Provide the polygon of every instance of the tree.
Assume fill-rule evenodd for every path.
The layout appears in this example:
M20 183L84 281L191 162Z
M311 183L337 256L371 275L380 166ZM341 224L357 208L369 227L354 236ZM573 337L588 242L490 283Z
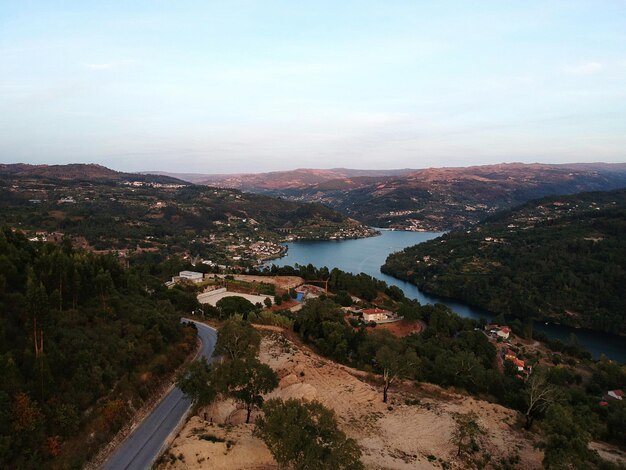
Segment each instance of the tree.
M216 382L216 378L213 367L209 365L206 359L202 358L200 361L194 362L185 370L178 375L177 380L177 385L186 396L191 399L193 403L199 406L206 406L212 403L218 395L218 386Z
M243 316L244 319L247 319L248 314L256 309L255 305L243 297L239 296L230 296L220 299L216 304L217 308L221 311L221 318L227 318L239 314Z
M35 357L39 358L43 350L43 318L47 314L48 300L45 288L41 282L36 278L32 269L28 273L27 289L26 294L28 306L32 314L33 322L33 336Z
M20 392L14 397L13 412L13 430L17 433L29 433L35 430L42 416L41 412L36 402L33 402L27 394Z
M248 357L255 357L258 353L260 348L261 336L250 323L244 320L240 316L236 316L226 321L219 330L218 337L214 352L214 356L224 355L230 360Z
M405 320L417 320L421 318L420 311L420 307L419 302L415 301L403 301L400 306L397 312L398 315L404 317Z
M343 320L344 313L333 301L327 300L314 299L306 302L303 308L299 311L294 325L294 329L305 341L314 340L323 336L323 323L327 321L339 323L343 326L345 324Z
M536 370L529 378L526 382L524 392L524 396L526 408L525 415L526 418L525 429L529 430L533 423L535 416L539 413L545 412L557 399L557 388L547 382L545 374L541 370Z
M524 321L522 330L524 339L528 340L532 340L533 338L533 322L534 324L532 317L527 317Z
M109 295L114 288L114 283L110 272L103 269L100 269L94 280L94 287L97 292L99 296L101 301L102 309L106 311L107 309L107 302Z
M323 468L333 470L359 470L363 468L360 458L361 453L355 441L346 437L344 433L338 429L337 422L334 412L316 401L310 402L292 399L285 401L274 399L267 401L263 407L264 416L258 418L256 433L266 444L279 465L290 466L297 470L303 470Z
M271 298L267 297L264 299L264 303L267 309L272 307L272 302Z
M460 456L462 452L467 452L477 448L480 437L484 435L486 432L482 426L478 423L478 416L473 412L467 413L454 413L455 427L451 437L451 441L457 448L457 456Z
M346 291L340 291L338 292L337 292L333 300L338 304L342 306L347 307L351 306L353 302L352 298L348 292Z
M388 391L391 385L397 380L406 376L417 363L417 357L414 351L409 350L403 353L389 345L383 345L376 354L376 363L381 370L383 375L383 402L387 404L388 395Z
M626 404L623 399L622 401L612 401L610 413L607 420L607 431L610 436L617 441L621 441L622 445L626 444L626 426L623 425L626 423Z
M580 421L574 414L571 409L557 404L550 408L542 424L546 439L544 446L544 454L543 467L550 469L586 469L591 467L589 460L593 458L592 454L588 447L591 436Z
M224 362L217 368L216 373L223 385L222 389L225 393L246 406L247 415L245 423L249 423L250 418L252 411L255 407L260 407L263 403L263 394L268 393L278 386L278 378L275 372L268 366L262 363L257 358L248 358L244 359L237 359Z

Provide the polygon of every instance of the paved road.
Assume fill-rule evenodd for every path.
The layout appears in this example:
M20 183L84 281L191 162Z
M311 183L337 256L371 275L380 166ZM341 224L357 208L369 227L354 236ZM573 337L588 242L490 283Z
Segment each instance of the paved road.
M149 469L155 461L165 442L192 404L178 388L174 388L165 397L149 416L140 424L122 444L104 465L103 469L107 470L142 469ZM211 362L211 358L217 337L217 331L201 323L194 322L198 329L198 334L202 342L200 354Z

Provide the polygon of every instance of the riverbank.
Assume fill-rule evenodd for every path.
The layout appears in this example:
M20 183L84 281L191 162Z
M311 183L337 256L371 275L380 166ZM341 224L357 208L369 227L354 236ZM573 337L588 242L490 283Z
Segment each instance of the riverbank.
M303 265L312 264L319 267L326 266L330 269L335 267L344 271L354 273L362 272L403 290L407 298L418 300L422 304L443 303L460 316L477 320L482 318L490 320L493 316L490 312L451 299L434 296L422 291L415 285L383 273L379 271L389 254L440 236L444 232L412 232L388 230L381 230L381 236L355 240L341 241L302 241L289 243L286 256L265 264L266 267L274 264L281 266L298 264ZM583 347L591 353L593 358L598 359L603 354L622 363L626 362L626 342L623 337L581 328L573 328L562 325L535 323L535 329L543 332L551 338L566 342L573 333Z

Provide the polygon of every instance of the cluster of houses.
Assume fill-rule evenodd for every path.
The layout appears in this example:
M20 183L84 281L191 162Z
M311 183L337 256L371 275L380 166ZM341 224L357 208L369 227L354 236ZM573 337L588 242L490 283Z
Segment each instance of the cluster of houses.
M256 242L252 243L249 247L249 253L253 256L259 260L263 260L281 256L286 250L286 247L269 241L264 241L263 240Z
M610 401L615 400L621 401L624 400L625 395L624 391L620 389L615 389L617 390L611 390L607 392L607 394L602 397L602 401L600 401L599 405L602 406L609 406Z
M532 373L532 366L526 363L524 360L520 359L515 351L505 345L501 352L502 359L512 362L517 369L519 378L523 378L524 374L526 377ZM490 324L485 326L485 333L490 337L496 340L504 341L509 345L511 344L509 340L512 331L510 327L506 326L500 326L496 324Z
M503 350L503 356L504 360L507 360L512 362L520 374L530 375L532 372L532 366L526 364L524 360L519 359L517 355L514 351L510 349Z

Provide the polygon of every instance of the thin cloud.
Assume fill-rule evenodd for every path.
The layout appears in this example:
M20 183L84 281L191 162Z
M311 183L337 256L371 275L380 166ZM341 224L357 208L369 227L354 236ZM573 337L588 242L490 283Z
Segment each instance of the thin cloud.
M564 72L570 75L591 75L597 73L603 69L603 65L598 62L589 62L580 64L567 66L563 68Z
M133 60L122 60L118 61L103 63L93 63L83 64L87 69L94 70L108 70L118 68L130 64L134 62Z

